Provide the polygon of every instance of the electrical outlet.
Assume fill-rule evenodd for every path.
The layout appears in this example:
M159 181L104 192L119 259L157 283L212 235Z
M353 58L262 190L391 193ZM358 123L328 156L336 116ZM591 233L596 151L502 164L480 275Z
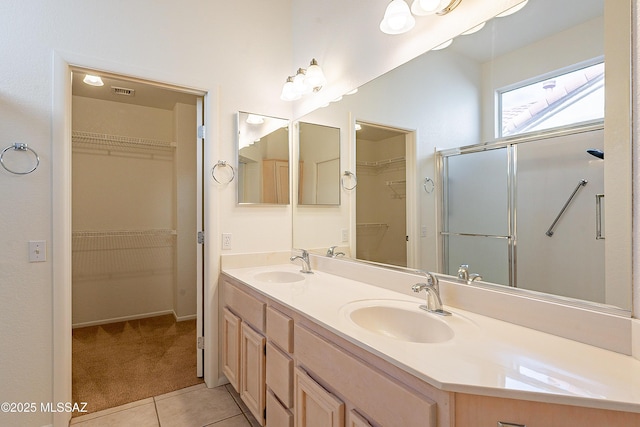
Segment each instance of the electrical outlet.
M348 229L343 229L341 230L342 242L348 242Z
M46 241L29 241L29 262L46 262Z
M222 233L222 249L225 250L231 250L232 248L232 234L230 233Z

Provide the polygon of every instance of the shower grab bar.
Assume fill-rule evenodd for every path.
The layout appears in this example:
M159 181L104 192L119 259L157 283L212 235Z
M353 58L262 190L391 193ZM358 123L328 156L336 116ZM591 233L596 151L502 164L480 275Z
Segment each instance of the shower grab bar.
M596 202L596 240L603 240L606 238L602 234L602 201L604 198L604 194L595 194Z
M555 232L553 230L559 220L564 213L567 208L580 188L586 185L588 181L584 179L581 179L576 187L572 193L569 197L567 201L561 209L557 216L545 234L551 238Z

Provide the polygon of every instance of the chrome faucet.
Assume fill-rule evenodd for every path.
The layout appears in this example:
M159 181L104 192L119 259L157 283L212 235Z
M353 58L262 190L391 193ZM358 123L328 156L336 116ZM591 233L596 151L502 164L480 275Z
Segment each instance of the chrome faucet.
M331 246L327 251L326 256L334 258L340 256L340 255L344 256L346 254L343 252L335 252L337 246Z
M458 279L463 280L466 282L469 280L469 275L468 268L469 270L469 265L465 264L463 264L459 267L457 275Z
M470 284L478 279L479 281L483 280L482 276L480 274L472 273L474 274L469 274L469 265L465 264L461 264L459 268L457 276L459 280L463 280L464 281L468 284Z
M417 293L423 290L425 290L427 294L426 299L426 305L420 305L420 308L426 311L445 316L451 315L451 313L443 309L442 301L439 292L439 283L437 277L432 273L418 270L415 272L425 275L427 278L427 283L418 283L412 286L412 290Z
M299 271L306 274L313 274L313 272L310 265L309 254L307 250L302 250L302 255L300 256L292 256L290 259L292 262L298 259L302 260L302 269Z

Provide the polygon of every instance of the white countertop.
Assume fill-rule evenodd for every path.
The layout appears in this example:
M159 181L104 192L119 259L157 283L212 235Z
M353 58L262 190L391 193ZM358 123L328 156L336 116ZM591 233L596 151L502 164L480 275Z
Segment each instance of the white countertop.
M447 306L445 300L445 308L454 314L449 318L421 312L447 322L456 332L454 339L441 343L412 343L373 333L356 325L349 319L345 309L355 301L372 300L395 300L415 303L416 307L424 302L424 292L417 298L317 270L300 281L289 283L273 283L256 280L255 274L267 271L299 272L299 265L286 264L257 267L227 269L223 272L241 281L257 291L319 323L331 331L440 389L446 391L475 394L634 412L640 412L640 361L635 358Z

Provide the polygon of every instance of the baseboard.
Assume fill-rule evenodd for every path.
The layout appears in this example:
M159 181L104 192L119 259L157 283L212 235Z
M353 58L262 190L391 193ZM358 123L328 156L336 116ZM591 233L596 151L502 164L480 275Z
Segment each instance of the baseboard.
M190 320L193 320L197 318L197 315L195 314L184 316L178 316L174 311L172 312L177 323L178 322Z
M129 316L125 316L116 318L103 319L89 322L78 323L72 324L72 328L77 328L84 327L101 325L106 324L126 321L146 318L172 314L173 314L175 318L175 314L173 310L167 310L155 312L138 314Z

